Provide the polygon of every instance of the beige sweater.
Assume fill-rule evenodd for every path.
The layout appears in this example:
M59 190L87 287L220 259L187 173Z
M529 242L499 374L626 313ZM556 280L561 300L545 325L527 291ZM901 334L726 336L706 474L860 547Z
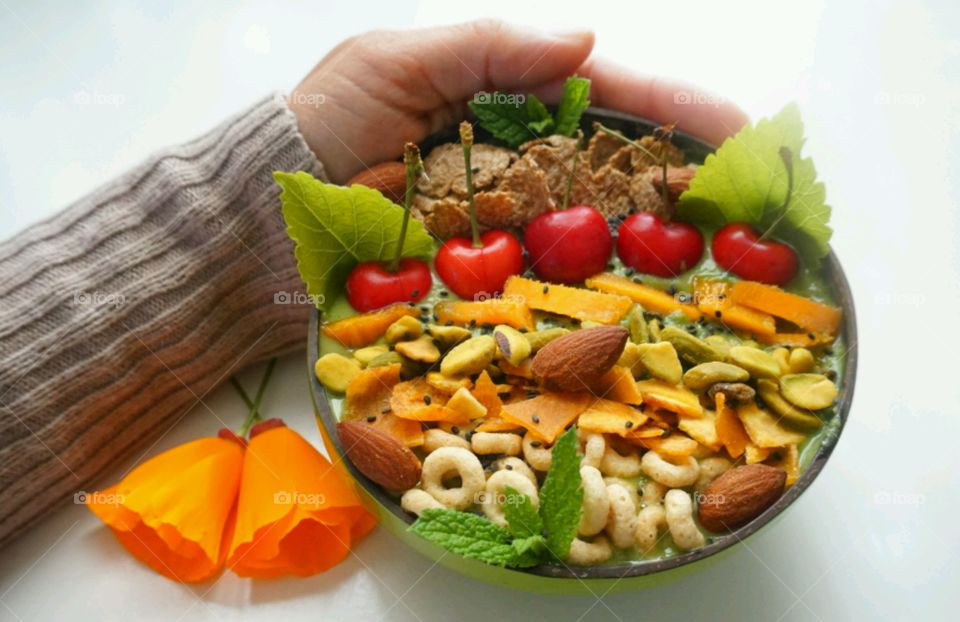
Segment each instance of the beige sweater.
M118 463L133 458L178 421L212 389L249 363L304 347L309 307L305 304L280 304L302 290L281 215L273 170L305 170L322 177L322 168L299 134L295 119L280 98L271 96L192 143L168 149L51 218L0 244L0 546Z

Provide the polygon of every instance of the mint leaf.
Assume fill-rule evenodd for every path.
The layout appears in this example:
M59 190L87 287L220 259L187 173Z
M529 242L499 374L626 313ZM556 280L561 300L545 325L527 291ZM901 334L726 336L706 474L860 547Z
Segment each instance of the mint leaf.
M543 521L527 496L520 493L508 485L504 490L505 500L502 506L503 511L509 525L511 534L517 538L526 538L532 536L539 536L543 529Z
M294 240L298 271L306 285L308 294L321 300L320 306L324 308L339 295L349 273L355 265L361 262L392 259L397 250L404 210L375 190L357 185L348 188L325 183L304 172L288 173L277 171L273 177L282 190L280 197L288 234ZM403 256L430 259L434 249L433 240L420 221L410 218L403 248Z
M554 121L545 105L535 96L529 95L522 101L515 95L494 92L485 94L470 101L468 105L477 118L480 125L497 138L514 147L542 135L549 134L553 129Z
M573 426L561 436L552 449L552 462L540 493L540 512L546 532L546 543L549 550L556 558L562 560L568 554L571 542L576 535L581 516L583 492L581 482L576 426Z
M792 244L806 263L815 266L820 258L829 252L828 242L833 232L828 225L831 209L826 203L824 185L817 181L815 167L810 159L801 157L804 130L798 107L791 103L772 118L760 120L756 125L747 125L731 138L727 139L715 153L708 156L691 181L689 189L681 195L676 205L677 217L706 226L719 226L732 222L746 222L772 237L780 238ZM787 148L793 156L793 185L788 204L783 204L787 198L788 176L786 166L780 155L781 146Z
M563 94L555 116L556 133L566 136L573 136L579 126L580 118L585 109L590 105L589 96L591 83L589 79L573 76L566 80L563 86Z
M511 545L515 552L515 558L510 565L516 567L529 567L537 565L541 563L544 554L547 550L545 538L542 535L538 534L522 538L517 538L512 541Z
M428 509L423 511L418 519L411 525L410 530L452 552L487 563L500 566L515 565L520 554L510 542L510 532L475 514L448 509Z

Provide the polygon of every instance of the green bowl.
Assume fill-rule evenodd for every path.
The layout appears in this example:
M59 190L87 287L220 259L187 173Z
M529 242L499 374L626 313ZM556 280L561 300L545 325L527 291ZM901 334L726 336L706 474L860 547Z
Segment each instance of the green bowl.
M705 547L661 560L631 562L589 567L576 567L546 564L523 570L496 567L454 554L407 530L414 518L400 507L399 501L362 475L345 456L336 428L337 421L330 404L330 397L313 372L313 364L321 354L320 339L320 311L313 311L310 321L307 355L311 392L319 427L330 457L345 476L355 481L363 503L377 518L379 523L410 547L439 564L470 577L505 587L539 593L588 594L633 591L667 582L708 566L734 550L739 543L771 523L807 489L818 476L832 453L848 417L854 392L857 364L857 342L855 313L851 290L836 256L831 251L824 263L824 275L844 313L841 331L848 348L845 359L841 396L835 414L840 420L835 434L824 440L812 460L793 485L767 510L748 524L731 533L715 537ZM595 120L628 135L640 135L651 132L658 124L616 111L591 108L584 113L581 123L586 132ZM676 132L673 143L683 150L689 160L701 161L716 148L682 132ZM420 146L425 154L438 144L458 140L456 127L428 137ZM477 142L492 142L490 137L478 129Z

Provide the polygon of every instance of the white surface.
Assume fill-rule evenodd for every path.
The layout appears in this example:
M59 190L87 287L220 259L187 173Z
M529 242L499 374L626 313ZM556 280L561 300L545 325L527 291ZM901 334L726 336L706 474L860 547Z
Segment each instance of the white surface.
M854 287L860 324L860 370L852 418L826 471L783 519L726 560L679 583L636 594L544 598L494 589L435 567L378 530L355 550L357 555L324 576L253 583L227 574L218 582L189 588L168 582L135 563L83 507L66 507L0 555L0 620L241 619L245 620L490 619L656 619L843 620L955 620L960 581L957 524L960 478L956 319L960 274L956 202L960 164L960 4L910 2L778 3L705 3L697 8L671 3L546 3L486 2L460 6L447 2L312 5L305 3L177 3L171 8L132 8L121 3L0 2L0 237L13 234L167 143L192 137L271 89L288 89L339 39L365 29L454 21L484 13L547 26L591 25L598 33L597 51L643 71L681 77L728 96L755 116L770 113L792 98L800 101L808 128L809 144L834 209L835 245ZM283 361L267 398L266 413L281 417L318 444L311 414L301 355ZM155 452L219 428L207 409L197 408L163 438ZM206 400L222 420L241 420L243 408L227 386ZM255 384L259 369L245 373L248 386Z

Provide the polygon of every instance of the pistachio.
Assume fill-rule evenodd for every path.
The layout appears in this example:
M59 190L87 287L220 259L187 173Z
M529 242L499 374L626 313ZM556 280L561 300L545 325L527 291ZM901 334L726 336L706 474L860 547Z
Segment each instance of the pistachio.
M492 362L496 349L496 343L493 337L488 335L481 335L469 339L453 347L442 359L440 370L446 376L468 375L480 372Z
M757 348L749 346L736 346L731 348L727 356L728 360L748 371L750 375L756 378L777 378L780 374L780 366L771 354Z
M373 368L397 364L401 364L401 378L408 379L421 375L424 371L424 364L405 357L394 351L390 351L376 357L366 367Z
M404 358L395 352L389 351L374 357L367 365L368 368L373 368L392 365L403 362Z
M640 361L652 377L660 379L672 384L680 384L683 372L676 349L669 341L663 341L653 344L639 344L635 345Z
M646 343L650 341L650 335L648 326L643 313L643 309L638 305L634 305L628 315L628 329L630 333L630 340L636 344Z
M434 338L436 343L441 349L446 350L467 339L471 336L471 332L466 328L458 326L444 326L433 324L427 326L428 333Z
M388 352L387 346L382 344L381 344L360 348L354 351L353 356L361 365L366 366L372 361L384 353Z
M435 363L440 357L440 352L434 343L433 338L428 335L421 335L420 337L411 341L404 341L397 343L394 347L395 351L405 357L412 360L425 363Z
M569 329L558 327L554 327L524 334L524 336L529 343L531 350L531 354L535 353L541 348L557 338L569 333Z
M362 371L358 362L337 353L328 353L316 361L314 370L317 378L328 390L343 394L352 379Z
M497 325L494 330L493 335L498 347L504 358L512 365L518 365L524 360L530 356L531 351L531 347L529 342L522 333L507 325Z
M485 416L487 412L487 408L467 389L463 387L457 389L447 402L446 407L453 409L462 414L469 419L477 419Z
M758 393L765 404L778 415L790 423L806 428L815 428L820 426L822 422L819 418L794 406L785 400L781 394L778 383L768 379L762 379L757 382Z
M681 358L695 365L706 362L722 360L724 357L722 353L702 340L679 328L671 326L667 326L660 330L660 339L670 342L674 347Z
M648 331L650 338L650 342L659 342L661 339L661 326L660 321L656 318L651 318L648 323Z
M777 362L780 369L780 375L790 373L789 356L789 350L784 347L778 347L771 352L772 356Z
M744 402L754 399L756 392L753 388L746 384L738 382L731 383L727 382L719 382L712 385L707 391L707 395L711 400L715 400L717 393L723 393L728 400Z
M580 328L583 329L595 328L605 326L605 324L591 320L582 320L580 324Z
M719 335L711 335L704 337L703 341L725 356L729 353L730 348L741 343L738 340L731 336Z
M686 372L683 376L683 383L691 389L700 390L716 383L724 382L728 383L735 382L743 382L749 379L750 375L745 369L728 363L717 361L711 361L697 365Z
M815 360L813 354L807 348L798 347L790 351L788 360L789 370L790 373L800 373L811 372L815 366Z
M781 395L789 402L796 406L810 410L819 410L831 406L836 398L838 393L836 385L822 374L801 373L799 374L790 374L782 376L779 381Z
M617 362L617 365L631 369L632 375L636 378L643 374L645 367L640 359L640 345L632 342L627 342L623 352Z
M434 371L429 371L425 377L427 384L447 394L452 394L461 388L470 388L472 383L469 378L465 376L461 377L445 377L442 373Z
M423 330L419 321L415 318L411 316L403 316L388 327L385 333L385 338L387 342L391 344L418 338L423 334Z

